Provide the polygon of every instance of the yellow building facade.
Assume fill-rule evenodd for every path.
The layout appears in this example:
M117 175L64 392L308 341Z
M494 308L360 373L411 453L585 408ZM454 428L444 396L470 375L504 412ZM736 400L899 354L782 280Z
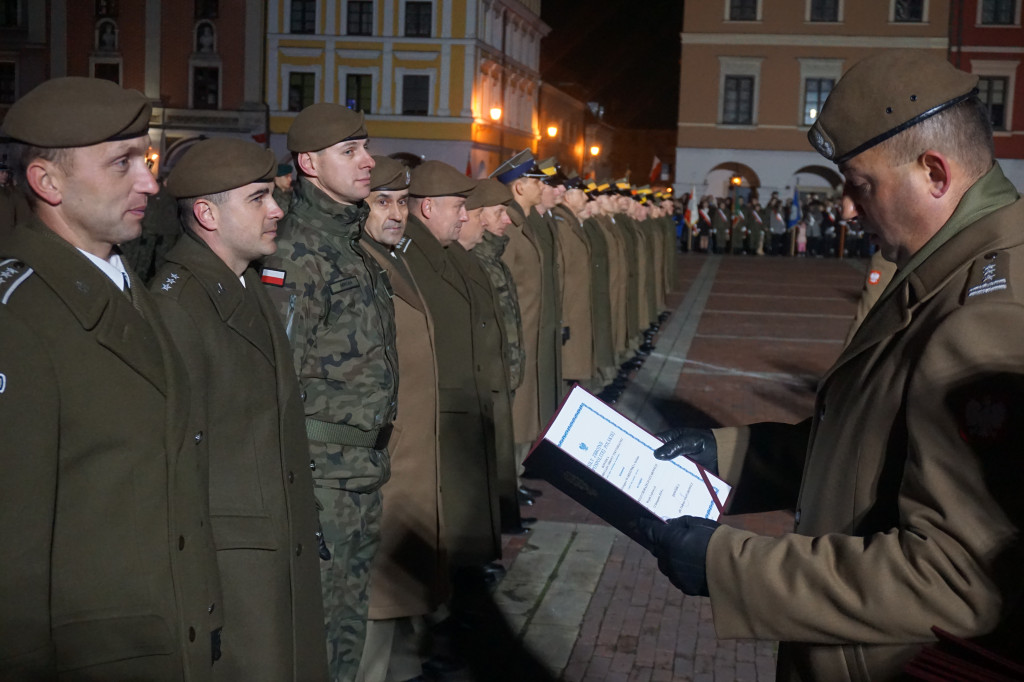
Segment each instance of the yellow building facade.
M743 188L756 189L763 198L777 190L782 197L791 196L795 187L802 192L834 192L842 182L835 166L821 157L810 146L805 135L832 87L848 67L877 50L896 48L928 49L945 58L948 47L949 0L705 0L686 3L682 35L680 93L675 185L676 191L727 196L730 177L740 176Z
M539 18L541 0L268 0L266 94L270 112L271 145L280 156L286 156L285 136L297 112L315 102L336 102L365 112L373 154L401 152L444 161L475 176L484 176L515 151L527 147L535 148L540 135L537 113L540 41L549 29Z

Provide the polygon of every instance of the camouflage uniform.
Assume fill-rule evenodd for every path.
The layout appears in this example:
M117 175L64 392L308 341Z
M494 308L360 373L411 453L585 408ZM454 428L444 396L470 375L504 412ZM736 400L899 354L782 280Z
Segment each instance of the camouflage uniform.
M275 185L271 195L283 212L287 213L290 209L294 194L294 190L284 190Z
M482 241L470 253L477 257L482 268L491 281L500 309L501 319L507 339L506 352L509 371L509 387L512 392L522 383L522 373L525 360L525 349L522 343L523 330L521 314L516 286L508 267L501 258L509 239L508 237L499 237L485 231Z
M389 479L390 463L386 443L396 411L397 381L394 310L388 276L357 242L369 208L365 204L345 205L335 202L303 177L299 179L290 212L280 221L278 251L266 260L263 281L270 281L269 270L283 271L283 285L271 285L268 290L282 315L291 344L304 404L314 482L324 540L321 566L331 679L354 679L362 651L367 617L369 569L379 543L381 506L380 487Z

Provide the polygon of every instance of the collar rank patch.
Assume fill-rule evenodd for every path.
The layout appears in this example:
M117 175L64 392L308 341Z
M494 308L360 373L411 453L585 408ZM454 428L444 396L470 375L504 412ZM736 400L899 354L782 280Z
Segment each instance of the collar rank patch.
M261 282L265 284L279 287L283 287L286 277L286 271L268 268L264 268L261 272Z
M968 298L991 293L998 291L1007 289L1008 285L1005 277L1000 276L999 268L997 265L996 253L985 256L986 260L984 264L980 269L980 283L970 287L967 292ZM976 275L972 273L972 279L977 282ZM997 260L1006 261L1005 257ZM977 262L974 267L977 268Z
M399 243L395 246L394 250L397 252L405 253L412 242L411 238L403 236Z
M176 273L171 273L166 279L164 283L161 286L161 290L166 291L170 291L173 286L181 277Z

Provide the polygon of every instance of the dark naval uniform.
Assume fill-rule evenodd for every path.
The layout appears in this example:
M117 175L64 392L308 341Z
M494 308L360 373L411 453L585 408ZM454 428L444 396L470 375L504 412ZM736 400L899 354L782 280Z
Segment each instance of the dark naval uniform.
M188 376L150 297L138 280L123 294L102 271L36 219L0 235L0 464L4 473L0 480L0 624L0 680L210 680L212 633L223 625L217 568L206 510L206 484L202 471L205 427L190 411Z
M223 261L190 232L171 250L151 286L158 307L187 366L194 391L207 425L210 516L224 593L225 634L222 660L214 667L217 680L327 680L325 640L317 538L317 518L302 409L289 346L278 317L254 269L245 271L244 286Z
M315 491L319 502L325 545L321 551L321 567L328 634L328 655L333 665L355 671L362 651L367 617L370 567L380 540L381 495L379 489L388 479L390 467L387 445L397 407L398 364L395 343L394 311L388 277L358 243L368 206L338 204L303 177L298 182L290 212L279 222L278 252L266 259L262 277L278 309L292 348L305 410Z

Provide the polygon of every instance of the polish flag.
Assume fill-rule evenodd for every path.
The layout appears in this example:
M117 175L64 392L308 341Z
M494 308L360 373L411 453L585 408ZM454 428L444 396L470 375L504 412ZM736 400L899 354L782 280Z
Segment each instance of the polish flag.
M261 279L262 283L279 287L284 286L286 274L285 271L272 269L268 268L264 268L261 272Z
M652 163L652 166L649 177L649 184L655 184L660 177L662 166L662 161L656 156L655 156Z

